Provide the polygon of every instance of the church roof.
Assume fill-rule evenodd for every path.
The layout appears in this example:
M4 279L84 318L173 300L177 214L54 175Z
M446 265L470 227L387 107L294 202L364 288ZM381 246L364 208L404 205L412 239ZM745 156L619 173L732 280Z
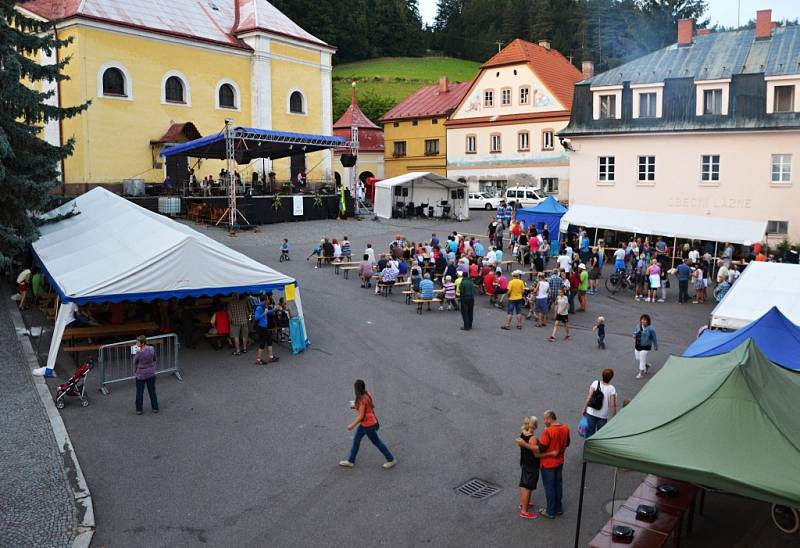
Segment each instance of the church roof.
M243 33L258 30L323 47L332 47L303 29L282 13L266 0L31 0L17 6L47 20L68 19L76 17L192 39L214 42L239 47L246 47L237 36Z
M572 63L556 50L548 48L520 39L515 39L481 66L483 70L491 68L516 64L527 64L534 73L555 96L565 109L571 109L574 85L583 78L582 73Z
M358 128L359 152L384 152L384 137L382 129L368 118L359 107L356 99L355 90L353 88L351 103L347 109L339 119L333 125L334 135L344 137L350 140L351 136L351 128L354 126Z

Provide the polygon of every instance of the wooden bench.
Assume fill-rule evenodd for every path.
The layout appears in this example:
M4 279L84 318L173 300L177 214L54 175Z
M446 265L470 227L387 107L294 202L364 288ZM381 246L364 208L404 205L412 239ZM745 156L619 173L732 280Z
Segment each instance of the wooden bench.
M316 257L317 265L316 265L318 268L322 266L326 263L331 264L333 260L333 257L321 256L321 255Z
M442 301L438 298L428 299L423 299L413 299L413 301L417 306L417 313L422 314L424 304L427 303L429 312L431 309L431 303L437 303Z
M213 334L209 333L205 333L204 337L215 350L219 350L223 348L223 341L230 338L230 334L218 334L220 333Z
M98 351L101 345L97 344L87 344L85 345L64 346L62 349L64 352L73 353L87 352Z
M391 288L396 284L390 284L378 283L379 292L385 297L389 297L388 296L391 291Z
M343 278L345 279L349 279L349 272L352 271L356 271L360 270L360 265L355 265L357 266L342 266L338 267L343 273Z
M402 292L405 298L405 301L406 305L410 305L412 299L417 292L412 290L407 290Z
M512 260L503 260L498 263L502 266L503 265L505 265L506 269L506 271L510 271L511 269L511 267L514 261Z
M159 332L159 325L155 322L133 322L116 325L82 326L65 327L63 338L70 341L77 339L101 338L118 337L116 336L147 335Z

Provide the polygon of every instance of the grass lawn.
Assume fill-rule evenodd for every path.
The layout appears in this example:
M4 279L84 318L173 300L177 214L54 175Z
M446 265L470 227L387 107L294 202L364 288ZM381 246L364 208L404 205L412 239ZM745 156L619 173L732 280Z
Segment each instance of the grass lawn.
M444 57L399 57L395 58L380 58L335 66L333 73L333 86L335 119L344 110L349 102L351 82L357 80L359 97L369 94L373 94L391 99L392 104L396 104L421 87L437 83L440 77L446 74L452 83L468 81L476 76L480 64L476 62Z

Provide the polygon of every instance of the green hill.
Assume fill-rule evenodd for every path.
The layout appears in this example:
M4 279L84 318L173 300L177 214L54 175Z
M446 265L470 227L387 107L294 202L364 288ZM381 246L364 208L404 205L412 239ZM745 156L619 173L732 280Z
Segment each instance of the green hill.
M440 77L446 74L452 83L472 80L477 73L480 65L476 62L445 57L397 57L395 58L381 58L339 65L334 68L332 76L333 82L333 100L334 120L338 119L349 105L351 93L351 83L356 80L359 105L368 117L377 123L378 118L400 101L421 87L437 83Z

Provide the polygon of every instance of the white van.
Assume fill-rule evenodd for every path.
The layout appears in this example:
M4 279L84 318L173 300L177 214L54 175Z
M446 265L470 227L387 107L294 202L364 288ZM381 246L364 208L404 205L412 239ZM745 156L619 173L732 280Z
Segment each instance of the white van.
M510 205L514 202L519 207L534 207L543 201L544 199L541 194L541 189L534 187L521 187L511 187L506 190L504 196L506 203Z

